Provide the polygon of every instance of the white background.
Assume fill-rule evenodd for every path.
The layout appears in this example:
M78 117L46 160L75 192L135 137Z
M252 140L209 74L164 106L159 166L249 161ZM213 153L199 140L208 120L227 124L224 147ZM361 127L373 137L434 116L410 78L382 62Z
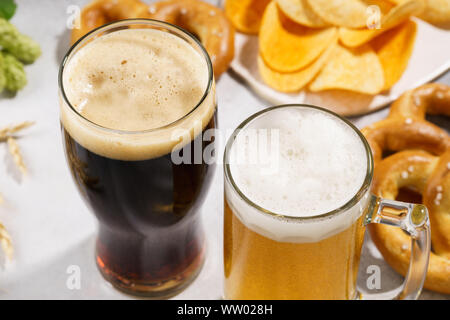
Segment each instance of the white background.
M83 5L88 1L68 0L18 0L18 9L12 21L19 29L40 43L43 53L39 60L26 68L29 85L14 97L0 96L0 126L27 120L36 121L36 125L20 134L19 144L30 174L19 184L8 171L9 155L5 144L0 144L0 192L7 202L0 206L0 219L8 229L14 242L15 261L0 272L0 299L36 298L43 299L128 299L132 298L115 290L101 278L94 263L94 253L96 222L93 216L84 205L73 184L64 157L61 138L57 94L57 71L63 56L68 49L70 32L66 27L67 7L72 4ZM221 167L218 165L211 189L203 207L204 224L208 237L207 260L202 272L193 284L175 298L184 299L217 299L222 297L222 239L223 177ZM223 75L217 84L219 108L219 124L222 130L235 128L245 118L270 104L257 97L231 72ZM366 241L360 272L360 284L365 288L366 269L369 264L379 265L382 271L381 278L382 291L393 289L402 279L386 265L370 241ZM81 269L81 290L70 290L66 287L67 269L71 265L78 265ZM384 109L368 116L352 119L358 126L362 127L386 116L388 110ZM450 297L425 291L420 298L450 299ZM450 84L450 73L440 80ZM449 128L448 120L437 119Z

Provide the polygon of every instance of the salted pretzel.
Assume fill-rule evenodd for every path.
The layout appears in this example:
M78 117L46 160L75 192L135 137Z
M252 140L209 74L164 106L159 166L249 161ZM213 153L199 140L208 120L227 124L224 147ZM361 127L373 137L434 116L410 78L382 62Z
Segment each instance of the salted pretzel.
M150 18L150 14L148 10L148 6L144 3L138 0L94 0L83 8L81 11L79 19L76 24L80 28L73 28L71 36L71 44L75 43L77 40L90 31L107 23L130 18Z
M395 199L400 189L404 187L413 188L422 194L423 202L429 210L431 229L432 250L425 284L425 288L450 295L450 149L439 157L422 150L407 150L394 154L379 162L375 170L373 192L378 196L389 199ZM411 239L400 229L384 225L370 225L370 231L372 239L388 263L398 272L405 276L409 266Z
M437 114L450 115L450 87L442 84L428 84L406 92L393 103L388 117L384 120L378 122L363 129L362 131L371 146L375 163L381 160L384 151L399 151L407 149L418 149L425 150L435 155L439 155L446 151L450 146L450 138L446 131L431 123L425 120L426 113L433 114Z
M149 6L139 0L95 0L84 8L81 12L79 23L80 28L73 29L71 40L73 44L81 37L93 29L109 22L131 18L144 18L160 20L174 24L183 28L198 37L208 53L211 59L216 79L224 72L226 71L234 56L234 29L222 10L214 6L198 0L179 0L163 1L154 3Z
M450 86L438 84L427 84L416 89L408 91L393 103L388 118L372 125L362 130L370 144L374 155L375 165L373 192L378 196L389 199L396 199L400 189L407 187L413 189L422 195L422 201L427 207L429 211L431 227L432 251L425 284L425 288L443 293L450 294L450 138L446 131L425 120L425 114L437 114L450 115ZM405 275L408 269L410 254L410 239L402 230L393 227L382 225L370 225L369 229L374 242L388 263L398 272ZM383 159L384 151L401 151Z
M216 78L226 71L234 56L234 28L222 10L210 4L197 0L171 0L167 1L163 1L152 4L149 7L151 18L168 22L174 24L183 28L197 36L209 54L212 62Z

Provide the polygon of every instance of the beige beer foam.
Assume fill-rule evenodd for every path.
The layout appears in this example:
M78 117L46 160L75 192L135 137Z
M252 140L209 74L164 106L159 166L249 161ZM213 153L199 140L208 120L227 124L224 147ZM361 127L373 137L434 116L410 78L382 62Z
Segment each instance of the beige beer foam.
M233 147L244 145L235 143L244 132L253 129L278 129L279 134L278 159L277 171L267 171L262 165L242 162L230 163L230 173L239 190L252 202L268 211L289 217L275 216L262 213L239 196L229 185L225 184L226 197L230 206L241 221L252 230L277 241L292 242L315 242L329 237L350 227L363 213L369 199L369 191L364 195L360 201L346 211L327 217L310 220L295 220L296 217L313 217L330 212L345 205L357 194L363 185L367 174L367 151L359 135L343 121L325 112L316 109L300 107L286 107L272 110L259 116L244 127L238 135L229 153L233 153Z
M65 128L76 141L89 150L100 155L121 160L142 160L160 156L169 153L179 145L184 134L183 143L187 143L208 124L215 111L215 90L214 83L208 95L196 109L192 111L201 100L208 86L209 76L206 60L190 44L178 37L166 32L150 29L126 29L104 35L88 43L74 54L65 66L62 80L67 99L78 113L98 126L93 125L78 115L61 99L61 120ZM186 141L186 133L192 134Z

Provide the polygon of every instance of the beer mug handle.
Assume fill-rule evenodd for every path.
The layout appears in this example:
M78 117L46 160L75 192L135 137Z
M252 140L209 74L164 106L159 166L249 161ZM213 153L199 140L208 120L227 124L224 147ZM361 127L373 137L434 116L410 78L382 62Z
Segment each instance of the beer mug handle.
M428 265L431 246L430 233L430 226L427 208L421 204L414 204L384 199L372 195L372 197L365 220L365 225L372 223L376 223L399 227L411 236L411 251L409 269L402 285L398 288L385 293L377 294L359 294L364 299L388 299L411 300L417 299L421 292L426 276Z

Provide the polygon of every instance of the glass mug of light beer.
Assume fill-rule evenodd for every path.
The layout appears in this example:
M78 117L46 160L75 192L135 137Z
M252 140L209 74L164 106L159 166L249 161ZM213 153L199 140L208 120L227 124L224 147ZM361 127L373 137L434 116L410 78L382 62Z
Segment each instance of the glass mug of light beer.
M216 103L214 81L211 62L205 50L195 38L177 27L158 21L137 19L116 22L92 31L72 47L64 59L59 76L60 108L63 140L68 164L80 193L99 221L99 229L96 248L96 263L103 276L117 288L131 294L152 297L166 297L178 293L196 277L204 261L204 237L199 210L211 181L214 167L208 159L194 159L194 146L201 151L214 145L214 140L202 141L203 132L216 127Z
M425 206L381 199L372 195L370 189L373 172L373 161L369 145L360 132L348 121L329 111L316 107L304 105L286 105L263 110L243 122L228 141L224 154L225 196L224 225L224 270L226 299L350 299L361 298L356 285L360 257L366 224L379 223L400 227L412 237L412 250L410 268L402 288L389 296L364 295L362 298L384 298L415 299L420 293L425 278L430 250L428 213Z

